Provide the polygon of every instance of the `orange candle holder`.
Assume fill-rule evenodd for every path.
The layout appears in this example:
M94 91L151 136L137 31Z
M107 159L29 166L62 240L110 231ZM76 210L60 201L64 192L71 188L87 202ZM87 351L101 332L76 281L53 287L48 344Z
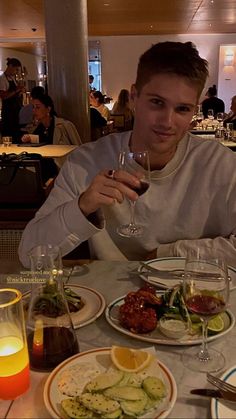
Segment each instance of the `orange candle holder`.
M0 289L0 399L7 400L13 400L28 390L30 384L29 363L29 357L25 329L24 316L22 302L22 295L19 290L8 288Z

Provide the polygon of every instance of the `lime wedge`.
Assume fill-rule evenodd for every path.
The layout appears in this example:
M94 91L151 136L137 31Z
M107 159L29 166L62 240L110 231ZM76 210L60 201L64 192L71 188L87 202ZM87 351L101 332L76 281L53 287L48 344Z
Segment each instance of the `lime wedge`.
M224 322L221 316L222 315L218 315L209 320L208 327L208 331L212 333L217 333L221 332L224 328Z

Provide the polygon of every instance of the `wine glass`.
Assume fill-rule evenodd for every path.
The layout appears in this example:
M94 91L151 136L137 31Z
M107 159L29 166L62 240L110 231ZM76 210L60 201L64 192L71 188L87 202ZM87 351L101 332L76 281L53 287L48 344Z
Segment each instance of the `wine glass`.
M202 344L200 350L194 347L186 350L183 354L183 361L184 365L195 371L204 372L217 371L222 369L226 363L223 354L213 349L209 349L207 343L207 335L208 321L213 317L225 311L228 302L229 294L229 281L227 271L227 267L223 259L213 249L203 248L198 248L188 252L185 265L185 271L183 281L183 294L185 303L189 312L198 315L202 323Z
M214 113L213 109L209 109L207 113L207 115L208 119L212 121L213 119L214 121Z
M126 171L132 174L138 173L141 174L140 183L140 187L133 187L133 190L140 196L145 193L148 189L150 184L150 167L149 156L147 151L137 151L133 152L127 151L122 151L119 155L119 169ZM135 209L136 201L129 201L130 203L131 216L129 224L122 225L117 228L118 234L124 237L132 237L141 236L143 232L143 226L135 224Z
M218 112L217 115L217 121L219 122L219 126L221 127L224 115L222 112Z
M197 125L198 128L201 128L201 123L204 117L203 116L203 112L199 111L198 111L196 115Z

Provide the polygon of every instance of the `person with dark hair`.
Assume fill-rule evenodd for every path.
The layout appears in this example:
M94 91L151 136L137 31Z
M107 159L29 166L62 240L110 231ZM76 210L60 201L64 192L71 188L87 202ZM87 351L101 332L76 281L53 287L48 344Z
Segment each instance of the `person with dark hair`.
M93 87L94 77L94 76L90 74L89 77L89 91L97 90Z
M211 88L210 86L206 94L207 98L203 100L202 105L202 111L205 119L206 118L208 117L208 110L211 109L212 109L214 113L214 116L216 119L217 113L221 112L224 113L225 111L225 105L222 99L221 99L216 96L217 94L217 90L216 85L213 85Z
M223 126L226 127L228 122L233 124L233 130L236 130L236 95L235 95L231 98L231 102L230 111L225 117L223 121Z
M1 113L2 121L2 126L1 131L3 136L12 136L13 142L17 142L19 134L19 112L22 106L23 102L23 97L22 95L25 90L24 86L19 86L16 79L16 75L20 73L22 68L21 63L18 59L14 58L7 58L7 67L3 74L0 77L0 97L2 101L2 109Z
M133 130L108 135L97 140L83 145L69 155L58 176L53 189L47 200L27 226L23 234L19 249L20 259L24 266L29 266L29 250L43 242L59 246L63 257L87 239L92 258L112 260L143 260L158 257L185 257L189 249L204 248L219 249L225 257L227 264L235 266L236 256L236 154L216 141L203 139L189 132L189 125L197 106L208 75L208 62L200 57L196 47L190 42L162 42L152 46L140 57L135 84L130 88L135 110L135 116ZM145 150L149 152L151 172L150 186L142 196L137 195L137 188L141 188L140 173L131 174L119 168L119 152L124 151L132 152ZM136 201L136 222L143 226L143 235L130 238L122 237L117 234L117 227L130 221L129 201Z
M20 109L19 116L19 124L22 128L26 127L26 130L31 128L28 126L33 126L33 108L32 99L36 99L37 97L42 96L45 92L44 87L40 86L36 86L32 88L30 96L31 102Z
M118 98L113 107L111 112L111 116L114 115L124 115L124 130L128 130L132 129L133 125L134 114L130 107L130 94L128 90L126 89L121 89L120 94L119 92Z
M36 128L32 133L39 136L39 141L49 144L70 144L79 145L81 144L81 140L76 128L73 123L69 121L62 118L57 117L56 114L53 101L51 97L45 94L32 98L33 112L34 117L38 124ZM31 140L30 135L26 134L21 138L22 142L30 142Z
M110 116L110 111L104 103L104 95L99 91L91 91L90 94L90 105L98 111L99 111L103 118L104 118L107 120L109 120Z

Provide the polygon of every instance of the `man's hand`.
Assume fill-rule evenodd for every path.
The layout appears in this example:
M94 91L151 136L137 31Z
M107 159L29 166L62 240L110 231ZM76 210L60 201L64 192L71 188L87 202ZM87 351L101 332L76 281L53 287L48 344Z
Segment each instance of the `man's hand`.
M79 206L81 210L86 217L97 210L103 205L112 205L117 202L122 203L125 197L133 201L136 201L139 195L131 188L140 187L140 183L139 178L124 171L119 170L114 172L107 170L101 172L97 175L95 177L90 185L86 191L80 196L79 201Z

